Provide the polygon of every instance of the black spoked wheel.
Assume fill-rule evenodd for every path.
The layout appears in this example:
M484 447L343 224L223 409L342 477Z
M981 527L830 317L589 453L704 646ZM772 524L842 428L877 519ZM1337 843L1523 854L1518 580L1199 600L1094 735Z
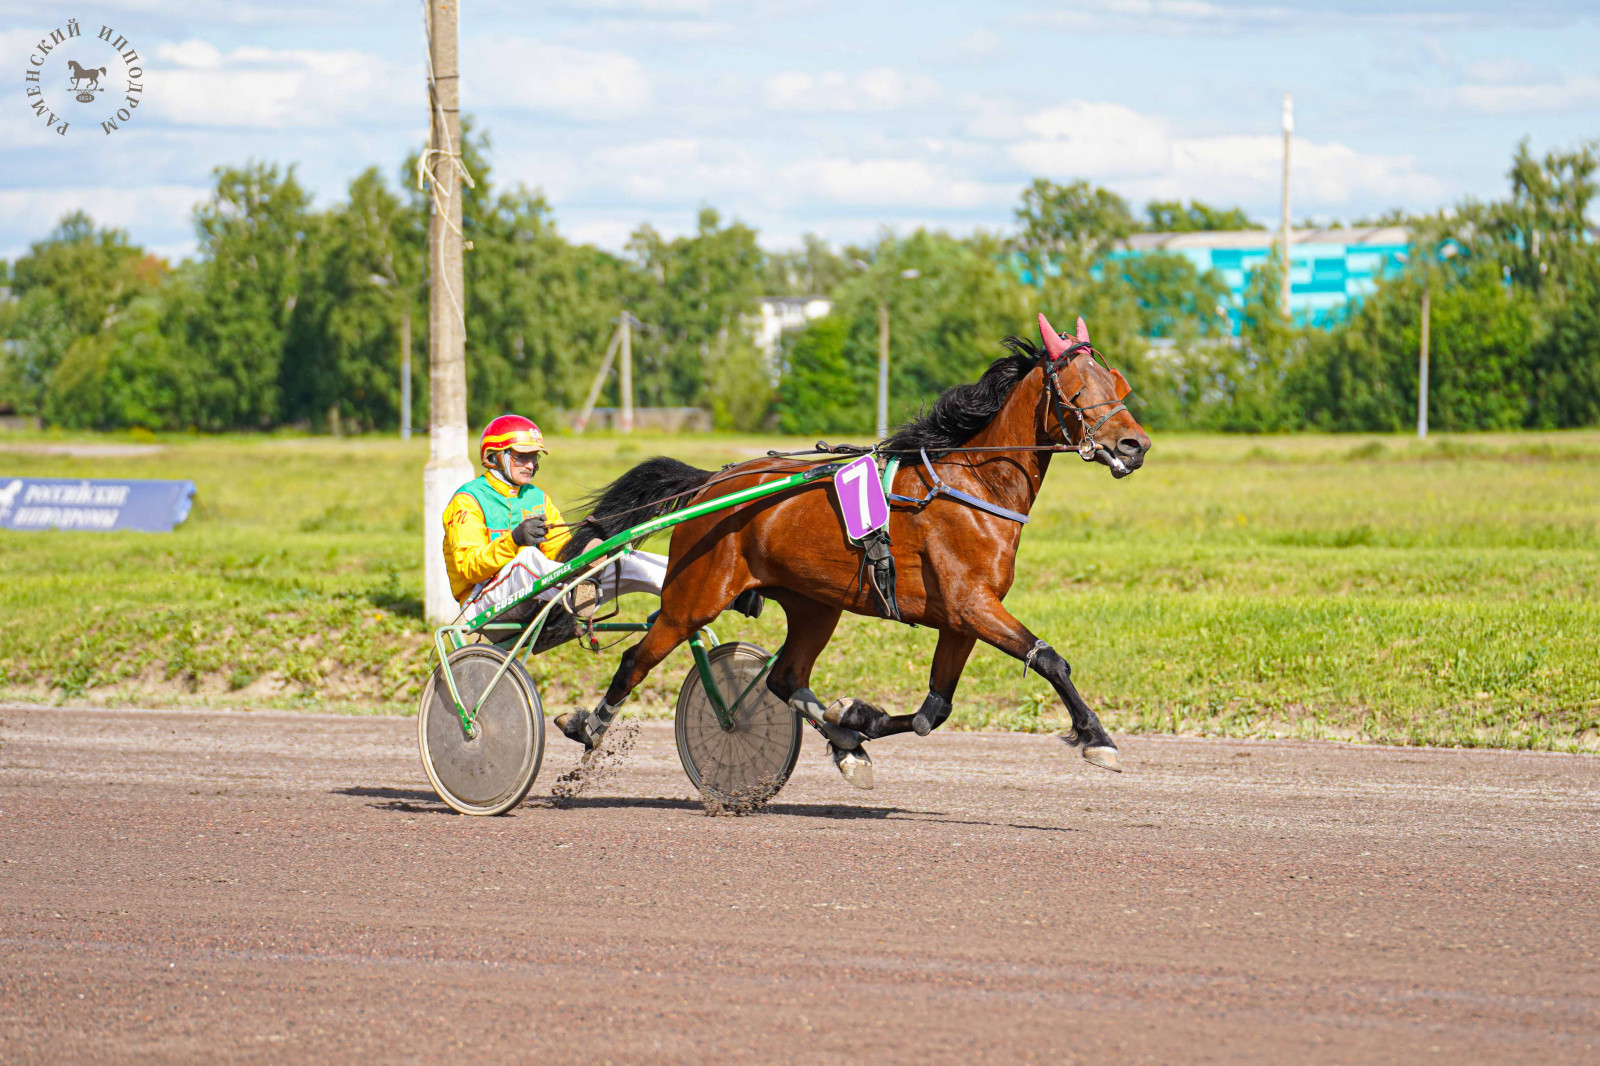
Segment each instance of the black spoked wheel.
M499 815L523 801L540 769L544 745L544 721L541 701L532 680L519 662L512 661L477 713L475 731L468 736L456 712L442 668L434 669L423 692L418 717L419 749L426 774L441 799L451 808L466 815ZM450 653L449 663L461 700L469 711L476 705L506 660L506 651L489 644L473 644Z
M704 793L721 801L743 806L758 806L781 790L796 765L802 743L802 724L797 713L768 690L762 673L771 653L751 642L728 642L709 651L710 672L727 705L732 706L742 693L747 693L735 711L732 730L723 730L697 668L690 670L676 706L675 731L680 759L689 779Z

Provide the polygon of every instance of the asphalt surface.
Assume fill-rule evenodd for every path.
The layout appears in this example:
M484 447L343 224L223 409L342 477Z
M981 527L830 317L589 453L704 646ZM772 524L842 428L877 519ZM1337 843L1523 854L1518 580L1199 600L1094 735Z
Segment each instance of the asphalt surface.
M507 818L450 815L425 785L410 720L259 713L119 712L0 707L0 1062L720 1061L1594 1062L1600 1055L1599 758L1544 754L1390 749L1310 743L1127 738L1122 776L1095 769L1051 737L957 734L876 742L877 791L850 790L810 739L793 781L765 813L706 818L678 766L668 725L648 724L617 774L562 810L547 795L577 750L556 734L531 800Z

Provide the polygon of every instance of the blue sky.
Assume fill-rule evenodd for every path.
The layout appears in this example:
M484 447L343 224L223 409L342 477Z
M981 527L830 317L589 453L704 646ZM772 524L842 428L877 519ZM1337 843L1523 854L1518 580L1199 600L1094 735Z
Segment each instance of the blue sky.
M1539 151L1600 136L1600 10L1593 0L1508 3L1477 0L1260 0L1096 0L1068 4L757 0L600 0L588 4L462 0L463 105L492 135L494 181L543 188L568 236L616 249L641 221L678 234L707 203L758 228L768 248L793 247L807 231L841 242L923 225L959 232L1008 227L1020 190L1033 177L1094 179L1133 199L1194 197L1276 218L1281 93L1296 95L1295 218L1331 219L1503 194L1509 154L1524 135ZM0 174L0 255L15 256L76 206L173 258L194 250L190 212L215 166L259 159L293 165L323 206L339 199L348 180L370 164L390 175L426 134L421 4L407 1L103 0L95 6L0 0L0 51L15 80L0 97L7 166ZM134 44L144 69L142 106L110 136L95 121L106 100L79 106L63 82L65 57L107 68L113 96L123 87L121 61L95 35L103 23ZM60 137L29 109L23 79L36 43L74 17L87 31L46 59L44 98L73 123Z

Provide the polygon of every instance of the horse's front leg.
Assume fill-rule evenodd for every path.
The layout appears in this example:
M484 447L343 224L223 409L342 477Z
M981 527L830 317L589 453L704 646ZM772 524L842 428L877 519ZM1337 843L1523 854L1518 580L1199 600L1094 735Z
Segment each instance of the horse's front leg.
M1075 742L1083 747L1083 757L1095 765L1120 773L1122 764L1115 743L1072 682L1070 665L1047 642L1043 641L1007 611L996 598L986 610L965 613L960 627L989 644L1026 663L1028 667L1050 682L1068 709L1076 735Z

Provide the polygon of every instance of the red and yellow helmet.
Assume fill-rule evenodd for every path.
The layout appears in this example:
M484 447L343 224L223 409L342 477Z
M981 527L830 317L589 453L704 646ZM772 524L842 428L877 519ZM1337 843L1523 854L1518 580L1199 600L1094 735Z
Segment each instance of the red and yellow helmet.
M507 414L496 418L485 427L480 442L480 461L484 467L493 467L490 454L508 449L523 454L534 452L541 454L549 453L543 444L542 433L536 424L525 417Z

